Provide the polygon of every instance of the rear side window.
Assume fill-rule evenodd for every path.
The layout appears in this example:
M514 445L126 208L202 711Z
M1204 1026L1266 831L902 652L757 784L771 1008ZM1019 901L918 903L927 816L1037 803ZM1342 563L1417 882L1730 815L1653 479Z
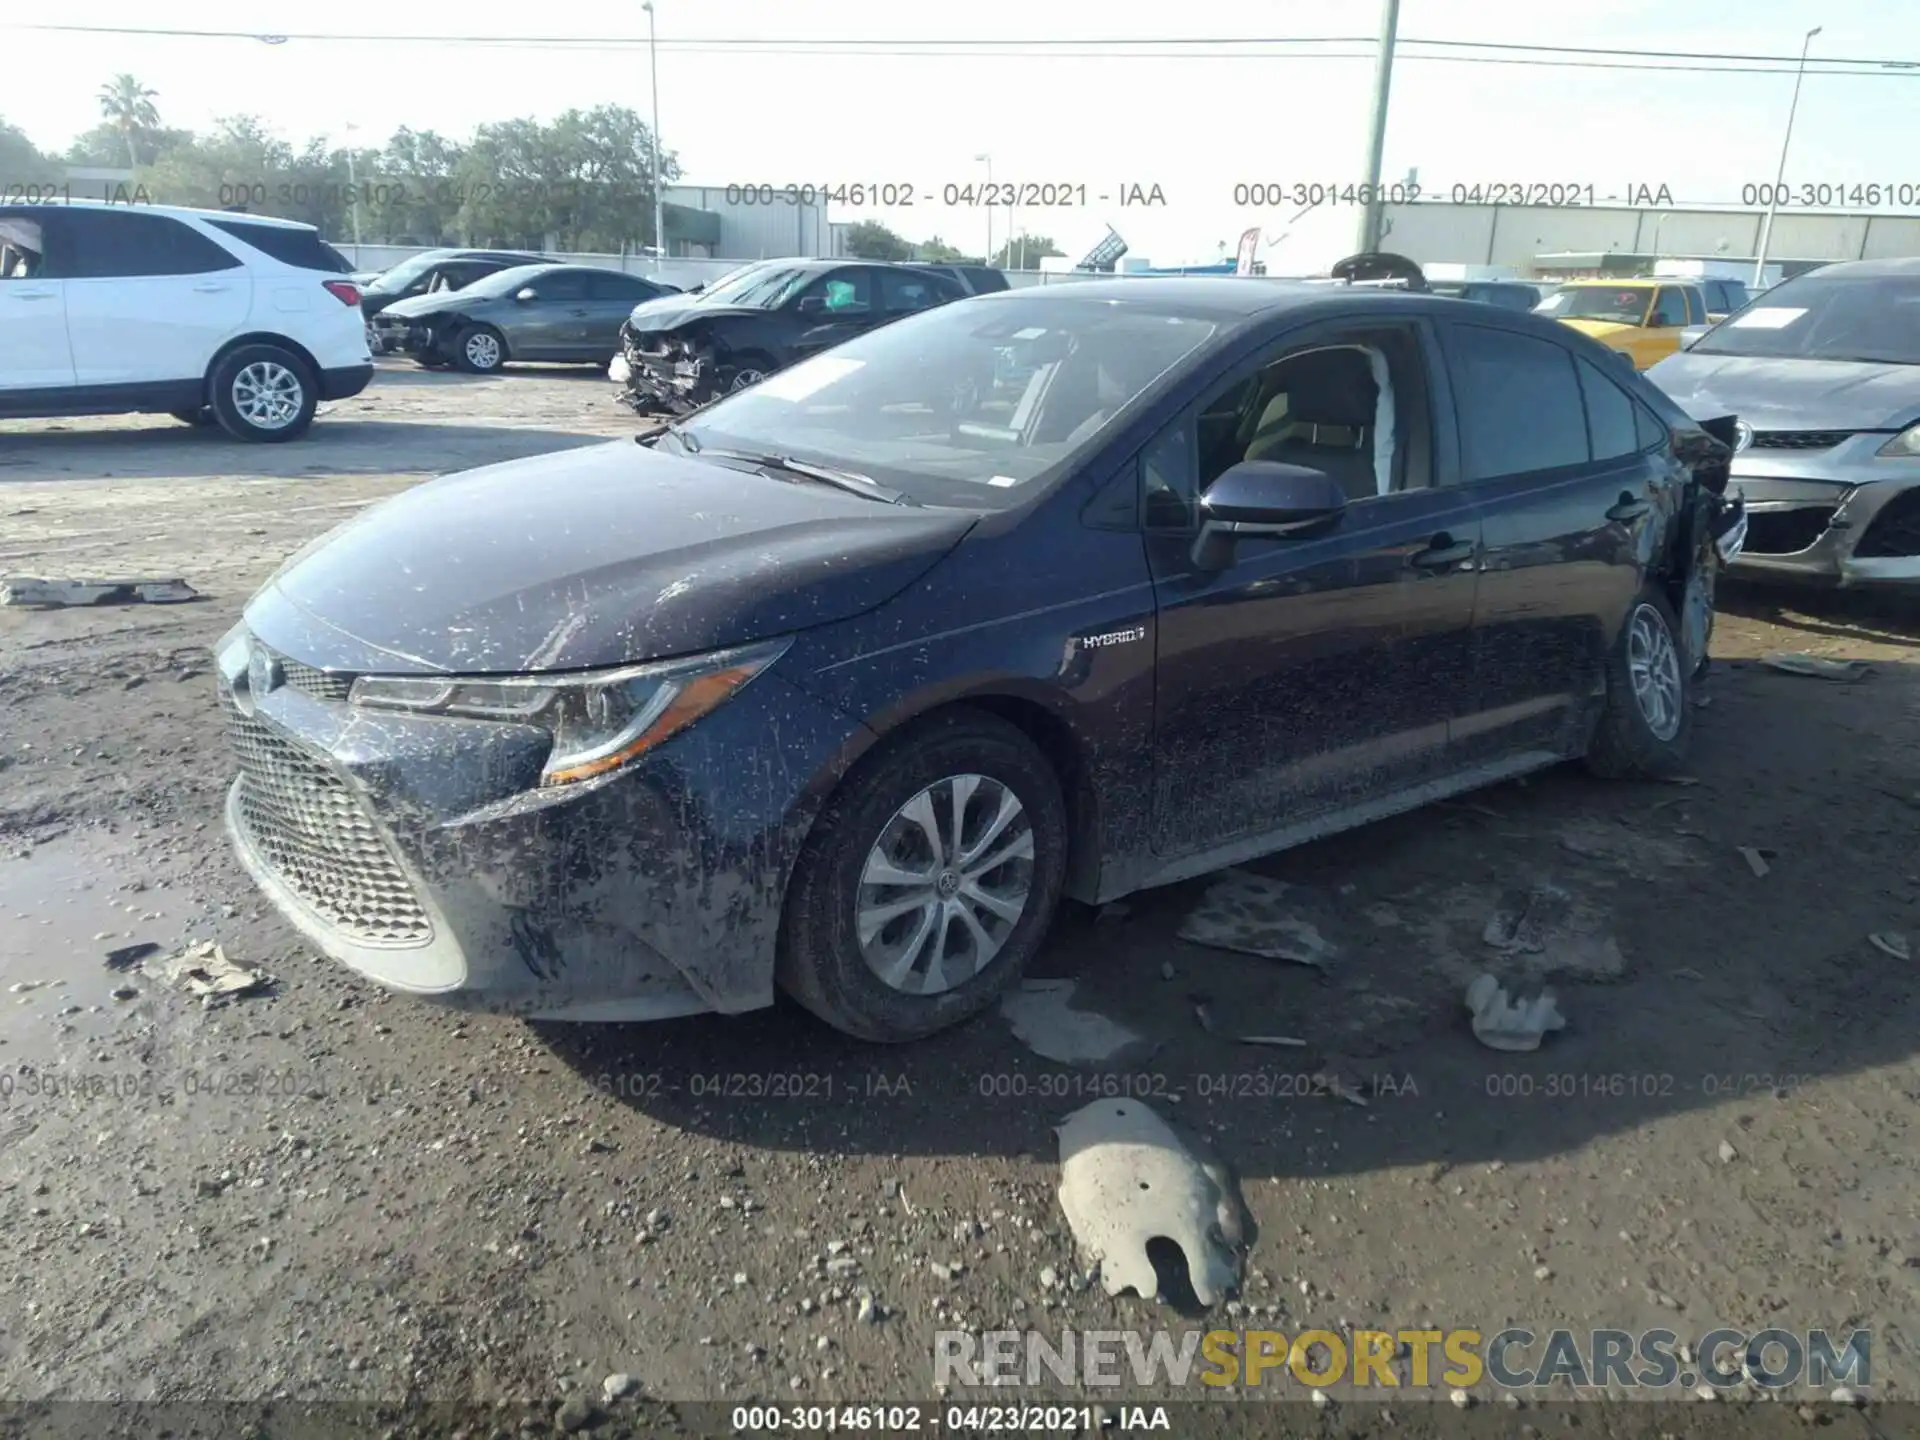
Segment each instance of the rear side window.
M634 302L656 296L659 292L656 287L637 277L611 274L597 274L589 277L589 298L596 300Z
M216 243L176 219L126 208L98 211L70 208L59 216L49 254L51 274L76 279L183 276L240 268L241 262Z
M900 314L927 308L946 295L953 283L941 277L902 271L881 272L881 306L888 314Z
M1586 405L1593 460L1607 460L1634 455L1642 448L1636 421L1636 406L1630 397L1596 367L1584 359L1576 358L1576 366Z
M273 226L241 221L211 220L210 224L274 259L294 267L318 272L342 274L351 273L354 268L347 259L310 229Z
M1676 287L1663 287L1657 293L1656 300L1648 324L1653 327L1684 326L1689 323L1687 303L1683 291Z
M1452 325L1449 347L1467 480L1482 481L1588 463L1590 457L1586 410L1571 351L1548 341L1480 326Z
M962 272L976 294L1002 291L1009 288L1009 283L1002 272L988 267L965 267Z

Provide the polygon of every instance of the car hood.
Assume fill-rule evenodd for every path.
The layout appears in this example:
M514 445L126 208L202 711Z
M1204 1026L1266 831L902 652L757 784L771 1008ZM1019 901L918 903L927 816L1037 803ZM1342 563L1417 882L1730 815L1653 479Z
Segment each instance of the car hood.
M1920 416L1920 366L1866 362L1705 354L1682 350L1648 370L1647 376L1692 416L1732 413L1758 430L1901 430Z
M402 318L416 318L463 309L486 303L489 298L462 291L449 290L397 300L386 305L383 314Z
M1641 328L1627 323L1591 319L1570 318L1559 320L1562 324L1583 334L1604 342L1625 332Z
M692 321L734 318L745 316L764 317L777 312L760 307L717 304L701 304L698 297L670 296L643 303L630 315L630 322L635 331L660 332L675 329Z
M969 512L887 505L815 483L789 481L618 441L450 475L414 488L364 512L294 558L247 606L248 626L268 645L308 664L363 672L491 674L560 671L636 662L717 649L850 618L886 602L923 575L958 543L979 517Z

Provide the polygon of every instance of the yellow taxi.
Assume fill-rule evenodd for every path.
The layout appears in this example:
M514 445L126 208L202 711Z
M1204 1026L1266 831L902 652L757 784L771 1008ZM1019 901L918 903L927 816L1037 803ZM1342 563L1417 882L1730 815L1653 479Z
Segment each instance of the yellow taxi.
M1554 318L1629 356L1636 370L1642 370L1679 351L1682 333L1687 327L1708 324L1708 308L1702 290L1695 284L1667 279L1627 278L1566 281L1537 305L1534 312Z

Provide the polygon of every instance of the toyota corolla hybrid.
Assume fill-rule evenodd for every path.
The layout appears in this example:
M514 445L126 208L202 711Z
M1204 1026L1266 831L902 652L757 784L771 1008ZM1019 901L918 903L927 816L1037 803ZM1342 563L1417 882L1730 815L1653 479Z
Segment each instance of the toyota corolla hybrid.
M307 548L272 577L219 649L219 688L240 763L226 818L240 857L275 904L326 953L386 986L463 1006L579 1021L761 1008L782 988L840 1030L881 1042L923 1036L978 1012L1021 974L1064 898L1101 903L1578 756L1602 776L1661 774L1687 755L1717 567L1738 531L1723 500L1731 419L1694 420L1585 336L1542 317L1412 293L1225 279L1097 282L971 298L909 316L792 367L654 436L455 474L392 498Z

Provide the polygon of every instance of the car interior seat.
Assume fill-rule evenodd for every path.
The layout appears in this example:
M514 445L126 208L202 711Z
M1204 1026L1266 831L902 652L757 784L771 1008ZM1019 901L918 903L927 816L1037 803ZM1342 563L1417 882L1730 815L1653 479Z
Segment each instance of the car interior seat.
M1286 366L1281 393L1273 397L1260 417L1244 458L1305 466L1332 475L1352 502L1376 495L1379 486L1371 436L1377 413L1380 392L1369 355L1359 349L1329 349L1300 357Z

